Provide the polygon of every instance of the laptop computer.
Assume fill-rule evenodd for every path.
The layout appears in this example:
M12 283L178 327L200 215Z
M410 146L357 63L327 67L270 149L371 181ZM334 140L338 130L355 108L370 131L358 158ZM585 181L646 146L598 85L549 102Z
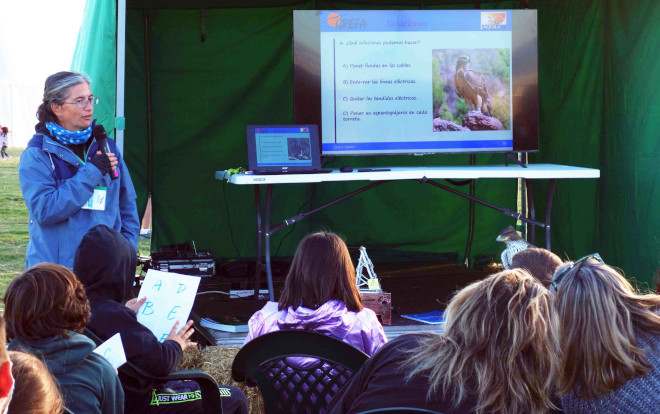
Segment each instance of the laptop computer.
M321 169L319 142L318 130L317 125L307 124L303 125L246 125L249 170L257 174L298 174L327 173L332 171Z

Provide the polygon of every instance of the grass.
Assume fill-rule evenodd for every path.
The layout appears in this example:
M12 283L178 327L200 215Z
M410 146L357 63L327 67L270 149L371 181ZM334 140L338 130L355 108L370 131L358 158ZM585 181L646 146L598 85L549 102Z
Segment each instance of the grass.
M22 149L9 148L7 152L11 157L0 162L0 217L0 293L3 297L8 283L25 270L25 252L29 238L28 229L28 212L21 191L18 178L18 164Z
M29 238L28 227L28 212L22 194L18 177L18 167L20 156L23 150L19 148L10 148L7 153L12 157L8 160L0 161L0 219L0 297L4 296L8 284L25 270L25 254ZM141 255L150 255L150 239L139 238L138 248ZM3 308L1 302L0 308Z

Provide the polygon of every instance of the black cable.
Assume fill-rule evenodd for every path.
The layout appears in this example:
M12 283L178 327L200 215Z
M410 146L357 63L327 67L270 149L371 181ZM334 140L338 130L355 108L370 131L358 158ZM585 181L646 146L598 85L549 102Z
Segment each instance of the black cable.
M227 223L229 228L231 241L236 253L238 258L241 259L242 257L235 243L230 217L225 185L227 180L224 179L222 180L223 184L222 186L223 190L223 195L224 201L226 208Z
M445 179L445 181L450 183L456 186L462 186L470 184L475 180L472 179L468 179L459 181L457 180L449 179Z
M296 215L300 214L301 210L308 204L312 201L315 196L316 188L316 183L312 184L312 194L310 198L303 204L301 205L297 211ZM292 226L290 231L280 239L280 241L276 250L272 257L276 257L282 245L283 240L291 234L295 229L297 222L292 225Z
M295 229L295 227L297 223L294 223L291 227L290 231L281 238L277 248L275 252L271 257L276 257L281 247L283 240L291 234Z
M336 161L337 159L336 155L331 157L322 157L322 167L325 168Z

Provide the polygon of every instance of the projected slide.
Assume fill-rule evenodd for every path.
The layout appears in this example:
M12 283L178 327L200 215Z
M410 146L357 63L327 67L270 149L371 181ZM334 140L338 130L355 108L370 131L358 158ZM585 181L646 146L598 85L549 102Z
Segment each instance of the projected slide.
M322 150L324 154L460 152L487 151L509 151L513 148L511 96L511 11L458 10L454 11L320 11Z
M255 137L257 148L257 165L262 166L286 165L297 166L311 166L312 163L309 128L258 128L255 132Z

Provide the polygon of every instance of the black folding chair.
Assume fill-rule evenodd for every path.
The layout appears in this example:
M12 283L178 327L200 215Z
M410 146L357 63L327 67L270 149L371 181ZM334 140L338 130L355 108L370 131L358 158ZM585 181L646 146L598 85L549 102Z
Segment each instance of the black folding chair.
M214 378L207 373L199 370L183 370L175 371L164 377L158 377L151 375L132 363L128 361L118 369L122 382L122 386L125 391L138 395L143 395L151 392L155 384L162 384L169 381L176 380L194 380L199 384L202 395L202 404L204 413L222 413L220 391L217 383ZM93 332L86 327L83 334L93 340L98 345L105 342Z
M299 330L285 330L270 333L260 336L246 344L237 354L232 364L232 376L235 381L247 381L249 386L257 385L264 399L265 410L267 414L276 413L304 413L317 414L325 412L328 402L359 369L368 358L366 354L341 340L315 332Z

